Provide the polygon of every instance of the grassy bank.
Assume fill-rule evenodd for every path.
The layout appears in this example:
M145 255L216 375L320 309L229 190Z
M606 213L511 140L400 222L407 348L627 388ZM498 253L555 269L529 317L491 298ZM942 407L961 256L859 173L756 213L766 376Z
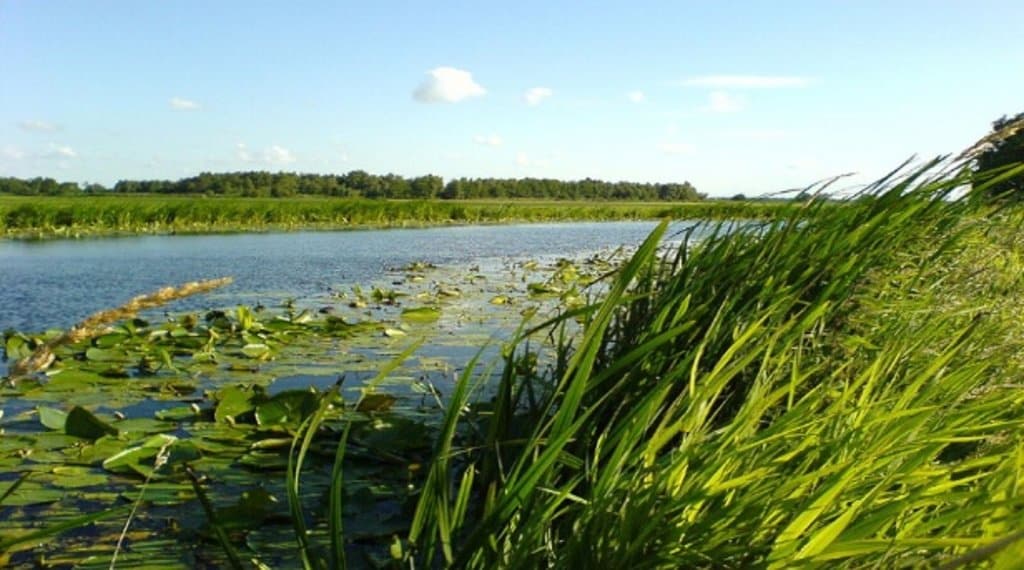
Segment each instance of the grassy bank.
M70 197L30 197L0 196L0 235L10 238L42 238L134 234L196 233L317 229L344 229L462 224L595 220L599 221L672 218L708 219L759 218L776 214L785 203L747 203L722 201L683 203L516 201L399 201L309 197L285 199L280 198L171 197L148 195L107 195Z
M906 179L880 184L869 198L841 209L813 206L783 222L725 233L664 259L656 254L657 233L617 275L605 297L586 312L584 334L560 345L557 368L547 375L517 376L516 357L510 357L492 415L478 425L459 409L471 400L472 381L466 378L454 396L408 539L417 559L462 567L672 568L685 567L932 567L988 560L1009 569L1021 561L1024 407L1020 356L1024 335L1016 313L1023 300L1021 211L994 211L948 196L966 180L958 174L921 171Z

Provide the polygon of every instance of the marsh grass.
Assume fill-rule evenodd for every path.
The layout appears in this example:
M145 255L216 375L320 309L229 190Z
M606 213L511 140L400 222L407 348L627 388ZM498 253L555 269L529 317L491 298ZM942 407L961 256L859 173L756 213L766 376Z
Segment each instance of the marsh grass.
M353 229L373 227L403 227L436 225L595 220L599 221L616 220L675 218L721 219L742 217L757 218L772 216L791 207L787 202L751 202L713 201L686 203L515 201L476 200L454 201L379 200L306 197L287 199L204 197L175 197L144 195L110 195L105 196L51 197L0 196L0 237L35 239L127 234L153 234L299 230L304 229Z
M473 377L464 375L454 391L406 543L405 559L416 566L613 568L865 566L904 567L985 559L1007 569L1018 560L1024 498L1020 495L1024 393L1019 389L1021 330L1015 315L1022 297L1017 227L1024 216L980 204L972 193L956 198L966 184L980 181L962 164L936 161L910 171L898 170L837 208L813 200L781 220L742 227L720 225L710 238L664 255L657 247L667 228L663 223L613 277L599 302L549 323L543 332L561 340L553 373L527 378L513 372L524 345L510 347L500 385L483 421L467 414ZM580 336L557 333L580 318L585 322Z

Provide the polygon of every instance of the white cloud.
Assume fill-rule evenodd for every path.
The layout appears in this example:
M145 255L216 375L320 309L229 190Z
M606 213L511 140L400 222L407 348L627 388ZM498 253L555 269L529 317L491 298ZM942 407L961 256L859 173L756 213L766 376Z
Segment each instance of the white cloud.
M296 161L296 158L292 152L288 149L278 145L273 145L263 151L263 161L268 164L288 164Z
M530 162L528 155L524 152L518 152L515 159L517 165L525 167L525 166L529 166Z
M696 147L692 144L688 143L668 142L664 142L659 145L659 150L663 153L669 155L688 155L693 153L696 151Z
M780 88L800 88L809 86L811 82L810 78L795 76L734 75L709 75L689 78L683 81L684 85L689 86L722 89L726 88L737 89Z
M428 76L413 93L414 100L424 103L456 103L465 99L484 95L486 91L482 86L475 82L470 72L451 67L439 67L428 71Z
M32 120L26 120L18 123L18 125L22 130L30 132L55 132L60 130L60 126L55 124L44 121Z
M706 110L717 113L728 113L741 111L745 106L743 99L723 91L714 91L709 94L709 102Z
M553 92L550 88L544 87L533 87L524 92L523 98L528 105L533 106L538 106L543 100L552 96Z
M77 158L78 154L72 147L65 145L59 145L51 143L49 147L49 150L45 156L52 158L63 158L68 159L73 158Z
M191 111L198 110L201 108L200 104L195 101L177 97L169 99L169 104L172 109L182 111Z
M259 154L254 154L247 144L241 142L236 144L235 151L236 158L243 162L257 162L268 165L282 165L291 163L297 160L294 154L287 148L277 145L273 145L266 148ZM342 160L347 160L347 156L342 152Z
M488 135L478 135L473 137L474 143L481 145L496 147L502 145L503 141L501 137L495 134Z
M645 94L642 91L636 90L627 93L627 97L629 101L635 104L641 104L647 101Z
M14 146L6 145L0 149L0 157L10 160L18 161L23 159L27 156L25 152Z

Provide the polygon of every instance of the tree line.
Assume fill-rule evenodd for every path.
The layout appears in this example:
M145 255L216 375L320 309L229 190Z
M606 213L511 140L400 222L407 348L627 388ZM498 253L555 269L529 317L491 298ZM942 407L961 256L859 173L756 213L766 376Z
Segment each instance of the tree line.
M656 183L610 182L592 179L570 181L542 178L507 179L501 178L458 178L445 182L440 176L430 175L408 178L393 174L375 175L359 169L345 174L320 174L274 173L262 171L223 173L205 173L178 180L120 180L111 189L95 183L85 186L69 182L59 183L50 178L0 178L0 193L23 195L59 195L110 192L128 194L195 194L252 197L288 197L305 195L366 198L371 199L529 199L671 201L695 201L706 198L689 183Z

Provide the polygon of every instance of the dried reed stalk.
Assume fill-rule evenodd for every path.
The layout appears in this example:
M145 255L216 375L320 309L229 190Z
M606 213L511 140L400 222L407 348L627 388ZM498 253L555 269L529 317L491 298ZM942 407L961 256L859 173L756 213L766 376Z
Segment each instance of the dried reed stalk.
M217 279L186 283L178 287L164 287L153 293L137 296L126 303L115 308L97 312L74 326L65 333L37 347L32 354L16 362L9 370L9 378L13 379L44 371L50 367L55 360L54 349L59 346L79 342L101 334L109 324L135 316L138 312L160 306L173 301L194 295L205 293L232 283L231 276Z

